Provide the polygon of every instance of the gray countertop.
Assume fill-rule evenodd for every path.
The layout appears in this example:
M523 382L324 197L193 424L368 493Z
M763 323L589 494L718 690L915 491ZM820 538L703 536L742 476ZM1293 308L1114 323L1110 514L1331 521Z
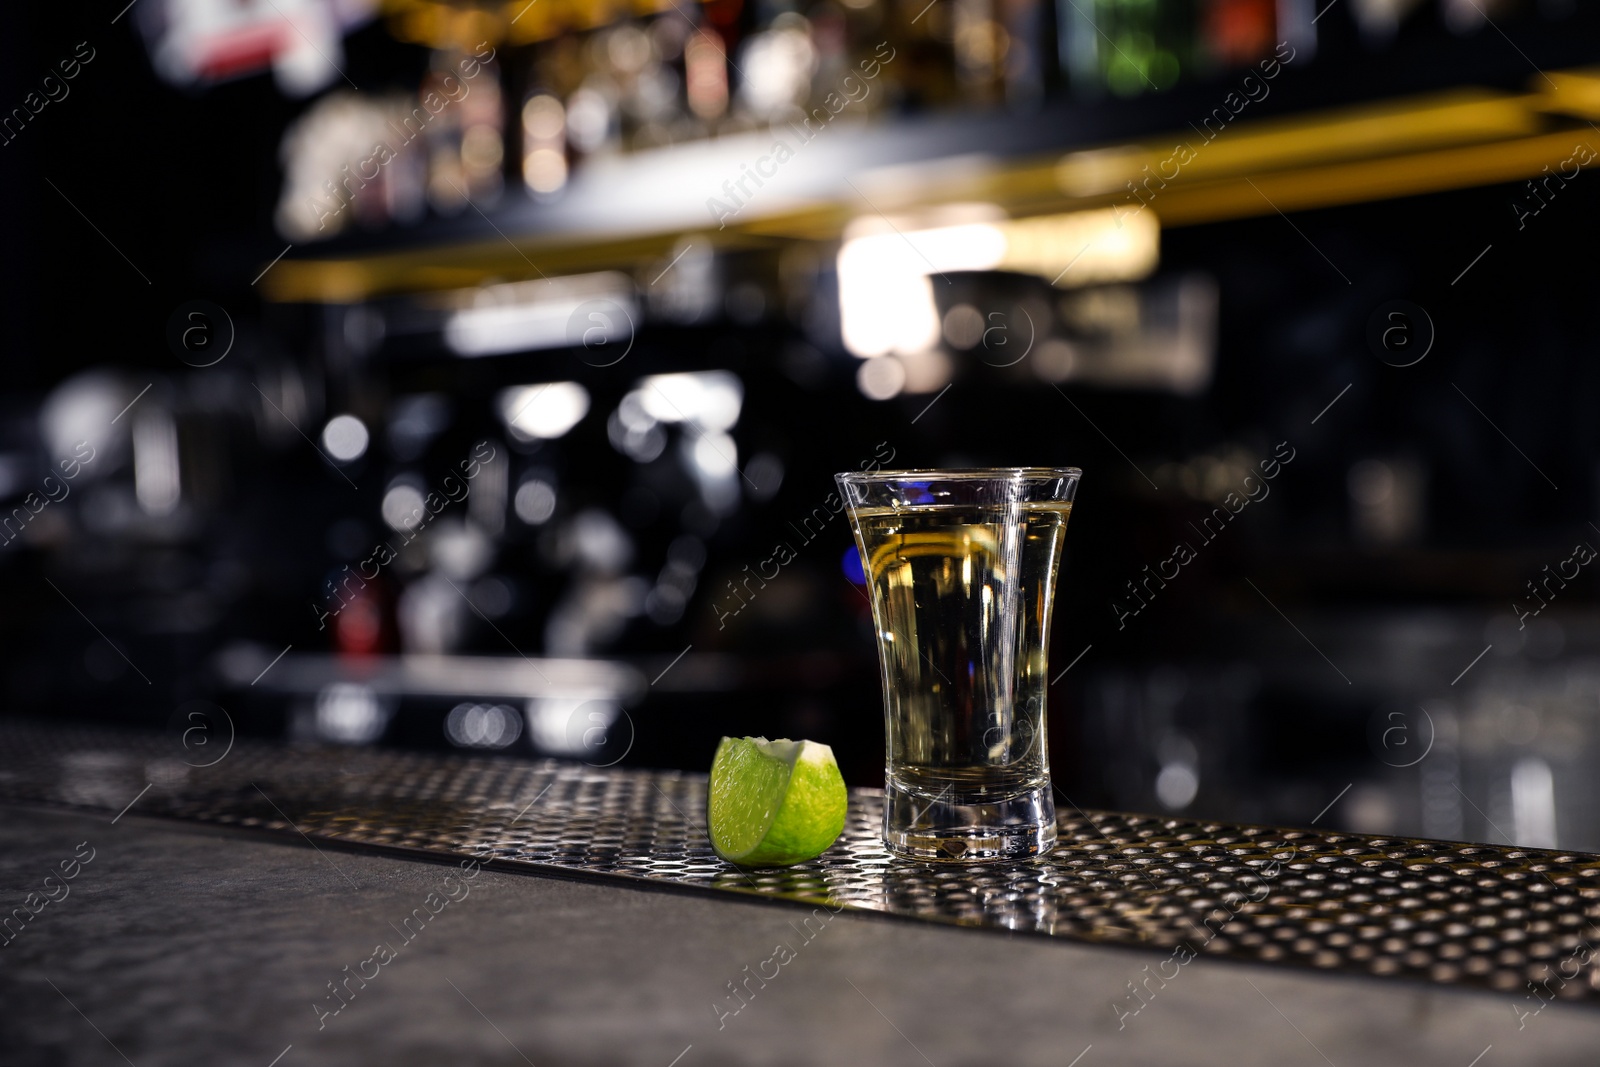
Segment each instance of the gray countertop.
M66 860L93 854L70 882L50 881L53 896L0 947L0 1067L328 1064L636 1065L654 1067L736 1064L1032 1065L1191 1064L1255 1067L1411 1065L1595 1064L1600 1061L1600 1012L1531 998L1200 958L1178 967L1169 954L763 903L484 870L468 881L456 867L148 819L0 805L0 916L22 906ZM338 979L349 992L336 1001L328 985Z

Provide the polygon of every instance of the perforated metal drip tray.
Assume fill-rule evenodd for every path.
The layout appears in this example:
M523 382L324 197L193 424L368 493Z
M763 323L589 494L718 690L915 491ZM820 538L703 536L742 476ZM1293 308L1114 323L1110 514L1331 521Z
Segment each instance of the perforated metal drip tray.
M964 925L1516 991L1600 1001L1600 856L1213 823L1068 809L1060 817L1061 844L1046 858L1009 865L923 865L891 859L880 841L881 794L857 789L842 839L819 860L784 870L740 871L716 859L705 832L705 778L699 775L371 751L236 744L219 760L222 738L206 749L163 736L0 725L0 799L153 814L444 857L493 856L497 866L754 895Z

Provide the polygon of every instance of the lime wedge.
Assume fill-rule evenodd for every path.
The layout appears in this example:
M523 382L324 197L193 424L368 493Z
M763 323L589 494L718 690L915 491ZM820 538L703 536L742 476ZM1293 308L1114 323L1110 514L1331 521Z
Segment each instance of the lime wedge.
M724 737L717 748L709 779L709 830L715 852L726 861L745 866L787 866L815 858L832 845L843 829L847 806L847 792L830 747L806 740Z

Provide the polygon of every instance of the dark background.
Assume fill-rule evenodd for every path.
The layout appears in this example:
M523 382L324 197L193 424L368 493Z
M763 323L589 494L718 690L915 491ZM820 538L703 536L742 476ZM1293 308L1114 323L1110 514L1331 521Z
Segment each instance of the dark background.
M854 387L855 361L795 318L644 328L625 365L600 370L565 350L465 361L422 350L352 351L341 307L265 304L250 281L287 243L272 231L281 131L308 103L284 98L264 75L185 94L156 80L128 16L111 25L115 7L22 6L0 36L0 105L13 106L83 40L97 53L70 88L0 151L0 286L7 312L0 446L44 468L36 413L50 390L80 370L104 366L197 412L213 476L181 531L96 530L65 504L53 534L0 550L6 712L166 727L194 699L220 705L245 734L295 735L305 697L230 683L215 657L235 644L330 651L310 609L326 577L374 542L383 483L400 465L378 448L341 474L283 427L267 431L252 389L289 369L312 386L308 412L363 411L377 441L395 398L429 389L450 396L453 420L415 468L441 473L496 424L494 391L521 382L570 378L591 390L591 414L566 438L513 456L514 471L559 471L564 518L587 506L612 511L637 543L636 572L653 573L686 528L682 472L630 462L608 444L605 417L640 374L718 368L740 374L746 398L735 436L744 457L765 451L783 462L782 488L697 531L707 560L681 621L635 620L594 654L665 681L627 702L625 761L703 770L721 733L808 736L834 745L852 785L880 781L879 693L865 601L840 566L852 542L842 519L802 553L781 588L720 629L716 599L831 490L831 478L891 442L896 466L1077 464L1086 472L1068 539L1052 646L1051 728L1056 779L1076 803L1494 840L1517 836L1510 776L1525 757L1553 768L1560 844L1600 848L1588 767L1600 748L1594 577L1583 573L1529 632L1518 629L1510 606L1531 580L1597 533L1593 257L1597 204L1584 174L1520 231L1512 207L1521 183L1164 230L1160 278L1208 274L1220 291L1214 379L1198 396L1039 383L960 357L950 393L868 401ZM1600 51L1596 15L1533 8L1505 26L1456 36L1425 11L1380 46L1359 36L1345 3L1320 20L1317 58L1285 75L1264 116L1464 84L1519 88L1543 69L1583 66ZM1147 609L1120 626L1112 602L1211 509L1179 484L1175 466L1234 447L1265 457L1282 441L1296 451L1265 501L1252 505ZM539 657L550 612L571 578L546 537L511 521L492 564L512 596L503 615L468 617L459 653ZM1136 101L1052 99L1002 114L1042 136L1067 119L1133 134L1167 127L1230 81L1224 77ZM1424 474L1415 535L1380 547L1355 528L1350 471L1370 459L1407 461ZM165 341L176 308L199 298L227 308L239 335L229 360L201 371L182 366ZM364 91L416 84L427 53L392 39L379 21L347 37L344 70ZM1373 313L1393 299L1425 308L1437 336L1420 364L1390 367L1367 342ZM382 738L387 744L448 745L440 723L453 700L402 699ZM339 248L378 248L478 225L470 220L405 234L352 235ZM1173 766L1195 777L1193 796L1168 804L1156 783ZM895 121L939 124L946 113L907 105ZM113 641L134 671L108 656L96 631ZM1396 747L1397 722L1417 747Z

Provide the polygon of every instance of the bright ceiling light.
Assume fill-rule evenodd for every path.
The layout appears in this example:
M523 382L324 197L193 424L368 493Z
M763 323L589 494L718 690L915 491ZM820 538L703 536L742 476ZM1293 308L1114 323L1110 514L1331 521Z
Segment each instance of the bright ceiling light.
M498 397L498 411L510 434L523 441L560 438L576 426L588 411L590 404L588 391L576 382L552 382L543 384L513 387L501 391Z
M1159 225L1153 212L1104 209L1026 219L968 223L920 229L864 219L851 227L837 257L842 334L845 347L858 357L920 353L935 347L941 326L929 278L956 271L1006 270L1035 273L1062 287L1145 277L1156 268L1159 252Z
M938 342L940 324L928 275L952 271L994 269L1000 264L1006 248L1005 236L995 224L971 224L908 232L889 231L850 238L842 245L837 261L844 346L857 356L868 357L925 350Z

